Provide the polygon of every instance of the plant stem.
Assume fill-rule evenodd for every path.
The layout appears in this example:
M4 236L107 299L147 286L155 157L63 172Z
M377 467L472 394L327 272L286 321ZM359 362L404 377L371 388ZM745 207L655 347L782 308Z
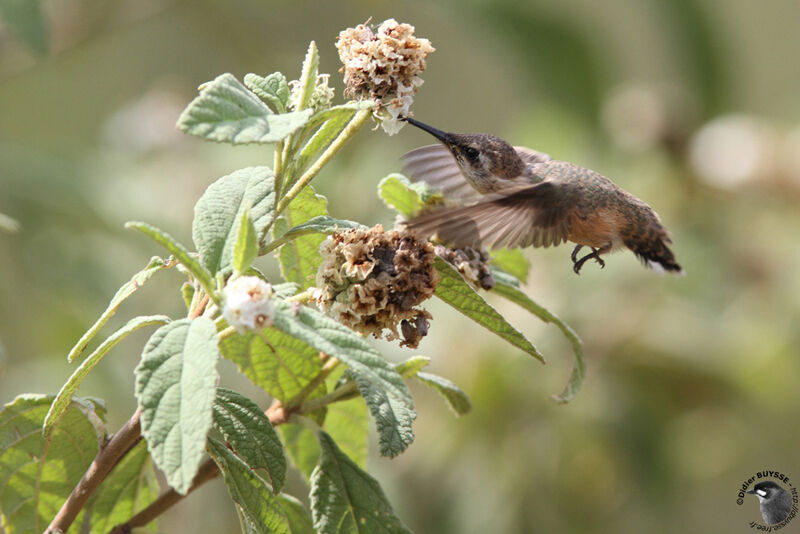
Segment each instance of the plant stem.
M137 410L133 415L108 442L101 446L94 460L63 505L45 532L47 534L60 534L67 531L89 499L112 470L141 438L140 416L141 412Z
M144 527L206 482L215 479L220 473L219 468L213 460L208 459L200 465L191 486L185 495L178 494L174 489L170 489L163 493L152 503L125 522L114 527L109 534L130 534L135 528ZM274 427L287 422L291 414L277 399L265 413Z
M293 410L300 406L311 393L318 388L340 363L338 359L334 357L329 357L320 370L320 371L301 391L286 403L287 410Z
M337 137L314 163L297 181L279 202L276 208L275 218L282 213L293 199L299 194L342 147L365 123L371 114L371 110L366 109L358 111L348 124Z
M228 326L228 327L221 331L218 335L219 341L221 341L227 338L236 333L236 327L232 326Z
M274 188L276 197L280 197L282 187L283 169L283 151L284 145L283 140L275 144L274 153L273 169L274 175Z
M310 400L302 404L297 412L303 414L313 412L337 401L344 400L357 392L357 384L354 382L347 382L332 392L322 397Z

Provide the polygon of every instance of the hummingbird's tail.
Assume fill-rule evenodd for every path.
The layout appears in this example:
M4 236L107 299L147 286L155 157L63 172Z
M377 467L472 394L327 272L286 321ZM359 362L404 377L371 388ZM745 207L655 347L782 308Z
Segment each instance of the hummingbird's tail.
M660 232L657 234L652 234L641 239L631 240L624 244L648 267L657 272L668 272L684 276L685 272L676 261L673 252L668 248L667 243L671 243L669 237Z

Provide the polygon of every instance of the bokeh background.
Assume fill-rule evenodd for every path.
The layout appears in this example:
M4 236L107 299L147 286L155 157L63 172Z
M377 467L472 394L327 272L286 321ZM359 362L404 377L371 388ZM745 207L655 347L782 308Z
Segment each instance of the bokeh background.
M548 399L563 388L572 363L570 348L557 329L541 324L507 302L491 299L548 357L545 367L436 302L431 332L417 352L432 357L431 371L453 379L473 398L474 411L456 419L434 393L417 386L417 441L398 459L371 458L370 464L404 521L417 533L558 532L747 532L749 521L761 520L755 498L735 505L740 482L762 469L779 470L800 481L800 399L798 349L800 338L800 4L793 0L605 0L533 1L503 0L292 2L197 0L45 0L50 51L37 55L0 24L0 211L20 223L14 234L0 230L0 403L24 392L55 392L71 372L65 353L102 310L119 285L160 251L145 238L121 228L126 220L147 220L189 243L192 206L209 182L240 167L271 162L271 149L209 144L177 133L173 123L201 84L223 72L297 75L309 39L319 43L322 69L341 90L334 40L340 30L371 18L378 22L390 17L410 23L436 47L413 108L416 117L448 131L485 131L600 171L652 205L673 233L676 255L689 274L685 278L661 277L642 268L630 252L610 256L605 270L590 262L579 277L572 273L568 247L525 252L533 264L526 292L570 323L581 334L588 358L588 376L582 392L567 406ZM315 182L335 217L391 224L393 216L376 198L378 179L399 169L399 155L432 139L410 128L393 137L365 128ZM134 410L132 372L147 334L138 334L107 357L80 391L108 400L112 429ZM166 532L237 532L239 525L220 481L209 484L164 516L159 526ZM122 315L183 312L174 272L157 277L121 309ZM224 382L268 402L227 364ZM383 343L380 348L393 360L413 355ZM268 257L261 267L275 269Z

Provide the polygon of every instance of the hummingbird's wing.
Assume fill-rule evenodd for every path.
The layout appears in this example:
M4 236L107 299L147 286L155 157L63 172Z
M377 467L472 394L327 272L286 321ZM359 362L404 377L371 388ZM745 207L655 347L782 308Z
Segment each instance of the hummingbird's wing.
M511 188L497 194L487 195L477 204L445 209L419 216L404 223L409 230L426 237L436 234L439 238L459 246L485 246L489 248L534 246L539 247L555 246L567 240L570 229L567 211L558 198L556 185L548 180L535 185Z
M413 181L422 181L427 183L437 190L441 191L446 198L460 202L474 201L480 198L479 194L471 187L462 174L451 152L442 144L424 146L411 151L400 157L404 165L404 172Z

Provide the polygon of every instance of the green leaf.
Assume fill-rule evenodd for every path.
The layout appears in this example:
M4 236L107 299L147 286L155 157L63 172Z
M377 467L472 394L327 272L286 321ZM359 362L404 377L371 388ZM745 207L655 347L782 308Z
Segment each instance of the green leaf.
M310 119L311 124L320 118L325 117L324 121L298 152L293 162L293 175L298 176L304 171L313 159L333 142L348 124L358 110L360 106L344 105L330 108L319 113Z
M232 498L239 507L249 522L251 527L260 534L290 534L289 522L279 500L272 493L264 480L220 442L212 438L208 438L208 451L223 473L225 483Z
M443 198L440 192L436 191L424 182L412 182L406 177L397 173L386 176L378 185L378 194L386 206L393 209L406 218L414 217L423 207L443 202Z
M34 532L43 532L60 508L97 454L99 438L106 437L98 434L96 425L98 414L92 412L93 406L90 402L72 402L58 425L54 429L49 438L45 439L41 431L45 416L54 398L42 395L21 395L0 410L0 522L6 534Z
M50 37L48 25L43 12L41 0L0 0L0 16L9 30L21 41L36 54L42 56L48 52L50 44Z
M210 319L200 317L194 320L183 319L159 328L145 346L140 363L135 370L135 394L142 412L141 417L142 432L155 463L165 474L168 482L179 494L186 495L203 457L207 433L211 427L213 403L216 397L215 387L218 377L216 366L218 355L216 327Z
M523 283L527 283L528 274L530 269L530 263L525 257L519 248L510 249L505 248L493 252L491 260L491 265L499 268L515 277Z
M518 288L500 281L496 277L497 283L492 291L506 298L522 307L546 323L551 323L557 326L572 345L575 361L573 369L568 383L561 394L553 397L559 403L569 402L578 392L582 385L586 371L585 357L582 342L573 329L557 316L532 300Z
M289 241L279 249L278 257L283 277L287 280L299 284L304 289L314 284L317 271L322 260L318 249L325 237L317 233L310 233ZM285 234L289 228L296 227L317 217L327 215L327 200L322 196L316 194L311 186L307 186L292 201L284 212L284 218L276 222L275 229L275 235Z
M295 103L295 110L306 110L309 104L317 82L319 57L317 48L315 42L311 40L303 63Z
M366 402L361 398L356 398L345 401L336 402L328 405L324 426L329 435L333 438L345 454L355 462L359 467L366 469L368 454L367 442L369 427L369 421Z
M306 124L312 113L312 109L288 113L275 114L252 92L243 85L229 72L201 86L200 94L192 101L182 113L177 124L178 128L185 132L208 140L235 144L279 142Z
M73 373L58 393L45 419L43 430L45 437L48 437L69 405L73 396L83 380L108 352L128 335L143 327L153 325L162 325L170 322L171 318L161 315L155 316L142 316L132 319L124 326L115 332L108 338L89 355Z
M289 85L284 75L280 72L276 72L264 77L251 73L246 74L243 81L246 87L254 93L272 109L275 113L285 113L288 107L291 94Z
M538 359L544 363L544 359L536 347L480 296L461 276L451 265L437 256L434 265L442 278L435 292L436 296L465 315L512 344Z
M316 349L342 361L354 372L360 391L378 424L380 448L383 455L392 457L403 451L414 440L410 425L416 415L410 393L402 378L388 362L358 334L329 317L309 307L301 307L295 315L287 302L275 301L274 327L289 335L302 340Z
M415 410L405 401L391 394L379 384L357 374L355 378L359 391L364 399L375 421L379 436L379 442L380 452L383 456L394 457L403 452L414 440L412 424L416 416Z
M275 398L285 403L294 397L318 375L322 366L319 356L319 351L301 340L273 328L267 328L258 333L235 334L221 341L220 348L223 356L234 362L245 375Z
M95 534L106 534L115 526L128 520L135 514L151 503L158 495L158 486L147 449L146 443L141 442L128 453L124 457L103 482L102 487L90 505L91 514L90 519L90 533Z
M472 407L469 397L456 385L452 382L440 376L422 372L418 372L415 377L421 382L434 388L444 397L448 404L457 415L463 415L469 412Z
M405 361L394 365L396 371L404 378L413 378L419 371L430 363L430 358L423 356L415 356Z
M242 211L239 222L233 253L233 268L236 273L243 273L249 268L257 256L258 252L258 240L255 228L249 215L249 206Z
M269 167L261 166L241 169L219 179L210 185L195 205L195 214L192 226L192 236L200 256L200 260L204 267L213 273L223 271L232 265L235 246L243 213L249 210L249 218L253 224L258 243L262 242L268 228L272 222L275 199L274 186L274 173Z
M83 335L76 344L70 351L67 358L70 363L85 350L88 345L100 330L116 312L122 303L147 281L157 272L163 269L170 268L172 264L164 261L161 257L153 257L145 268L134 275L129 282L125 283L117 292L114 296L106 309L92 326Z
M311 515L304 505L296 498L286 494L281 494L277 496L282 508L287 517L292 534L316 534L314 530Z
M212 274L207 270L187 251L185 247L168 234L155 227L143 222L129 222L125 224L126 228L138 230L147 235L160 244L172 254L192 275L201 285L210 297L216 301L215 296L215 287Z
M365 228L361 224L353 221L336 219L327 215L320 215L312 218L307 221L292 228L275 240L267 245L261 253L265 254L299 237L314 233L327 235L339 231L358 228Z
M318 461L320 453L319 444L313 432L301 423L287 423L279 426L279 431L282 435L285 448L289 455L293 464L307 480L310 480L311 475Z
M312 475L311 484L311 506L315 530L321 534L381 533L392 534L410 534L410 530L398 519L378 482L367 473L361 469L341 451L329 435L321 431L318 436L322 451L319 464Z
M285 480L286 463L280 438L267 417L257 404L237 392L218 387L213 409L213 423L240 458L252 469L266 469L275 493L279 492Z

